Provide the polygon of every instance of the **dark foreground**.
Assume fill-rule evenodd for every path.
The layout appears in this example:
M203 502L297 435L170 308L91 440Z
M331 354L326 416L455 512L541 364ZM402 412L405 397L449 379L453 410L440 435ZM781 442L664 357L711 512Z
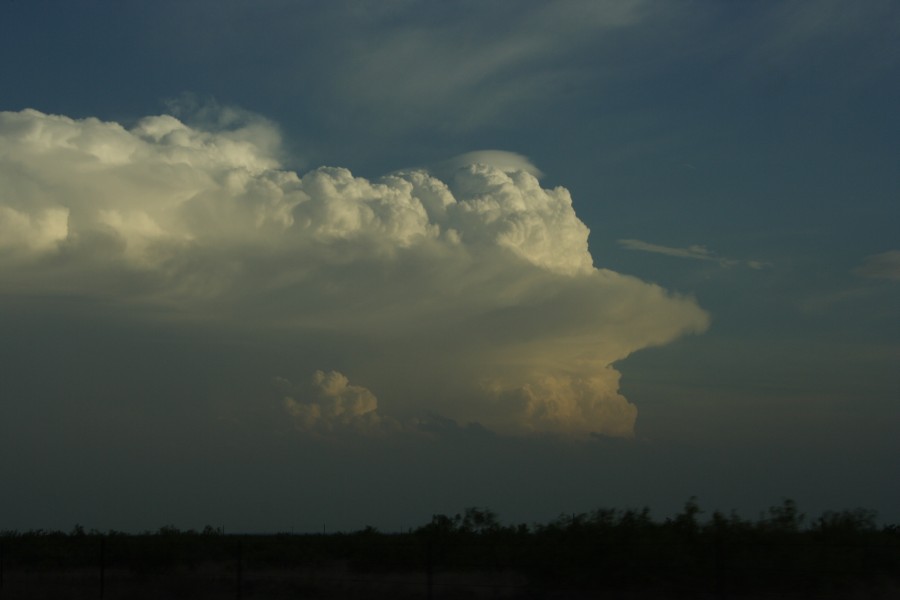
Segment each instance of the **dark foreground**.
M806 526L791 501L772 509L756 523L715 513L708 521L700 523L698 506L690 501L680 515L662 522L652 521L647 511L604 511L563 517L545 525L501 526L491 511L472 509L454 517L436 515L429 524L404 534L382 534L371 528L354 533L321 535L224 535L210 528L198 533L166 527L153 534L86 533L78 526L71 534L38 531L0 535L0 596L1 600L88 598L120 599L444 598L530 598L541 599L596 598L662 599L667 598L900 598L900 530L895 526L875 527L873 516L865 511L829 512Z

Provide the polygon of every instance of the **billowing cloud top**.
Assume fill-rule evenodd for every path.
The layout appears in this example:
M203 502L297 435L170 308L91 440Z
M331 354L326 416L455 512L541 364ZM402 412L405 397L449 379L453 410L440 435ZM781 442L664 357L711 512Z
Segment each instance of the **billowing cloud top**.
M542 188L530 163L509 153L468 154L444 181L424 170L409 170L369 182L341 168L322 168L300 175L279 166L279 133L270 123L250 119L227 130L203 131L167 115L144 118L131 129L94 119L78 120L29 111L0 113L0 282L6 294L78 294L126 307L148 306L227 327L252 327L304 339L312 334L344 349L341 365L297 365L307 373L339 366L346 372L387 373L419 382L414 392L388 397L367 380L352 385L343 373L319 371L318 398L291 398L286 411L301 427L360 414L373 421L382 409L398 415L431 412L509 432L539 431L631 435L637 409L618 393L618 376L611 365L634 351L706 329L708 318L692 299L676 296L637 279L594 267L587 245L588 229L576 216L568 190Z

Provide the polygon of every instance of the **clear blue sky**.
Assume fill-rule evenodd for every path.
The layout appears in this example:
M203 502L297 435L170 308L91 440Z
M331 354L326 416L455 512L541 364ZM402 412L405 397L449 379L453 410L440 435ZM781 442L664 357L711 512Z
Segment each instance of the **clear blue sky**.
M893 2L500 2L201 0L148 2L5 0L0 4L0 464L8 492L0 496L0 529L95 527L131 530L214 525L233 530L404 528L474 505L490 507L508 521L535 521L603 506L645 506L664 516L695 494L702 507L753 515L789 496L810 513L861 506L900 522L900 279L900 4Z

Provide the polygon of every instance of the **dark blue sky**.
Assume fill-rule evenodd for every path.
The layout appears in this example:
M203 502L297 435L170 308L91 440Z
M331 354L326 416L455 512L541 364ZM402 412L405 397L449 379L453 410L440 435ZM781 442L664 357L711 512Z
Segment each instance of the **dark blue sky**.
M163 524L258 529L379 526L390 530L471 505L488 505L510 520L535 520L600 506L647 505L664 514L696 494L703 506L750 513L791 496L810 512L864 505L897 522L900 415L900 238L900 51L900 5L894 2L661 3L639 2L312 2L212 0L141 2L17 0L0 3L0 110L9 112L0 132L0 349L0 463L18 493L0 499L1 529L39 527L155 528ZM359 180L340 189L338 174L291 181L321 166L341 167L370 182L401 169L432 168L455 156L479 150L509 151L481 156L496 173L446 182L455 198L473 202L457 214L427 214L441 244L410 250L407 219L386 191ZM393 434L310 431L311 413L327 397L384 424L419 418ZM583 440L555 421L546 428L515 416L521 406L562 406L570 394L609 438ZM534 195L525 179L498 185L505 161L542 172L540 187L570 191L574 215L551 193ZM263 220L307 224L344 242L285 242ZM592 266L635 278L571 280L585 256L578 221L586 225ZM347 202L376 198L386 213L350 222ZM141 120L162 113L180 118L191 141L155 133L171 125ZM112 170L94 172L76 153L101 157ZM604 424L625 422L636 409L631 438ZM493 242L514 250L523 264L490 249ZM40 150L24 130L49 132ZM656 299L650 283L681 295ZM316 369L348 378L313 381ZM189 208L167 202L190 196Z

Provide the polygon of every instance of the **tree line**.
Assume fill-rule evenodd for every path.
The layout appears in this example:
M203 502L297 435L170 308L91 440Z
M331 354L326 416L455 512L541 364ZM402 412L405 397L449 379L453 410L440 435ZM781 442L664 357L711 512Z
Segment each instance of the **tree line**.
M677 515L655 520L648 509L598 509L590 512L562 515L546 523L504 524L496 513L487 508L471 507L456 515L434 514L430 522L402 533L387 533L370 526L358 531L311 534L227 534L211 525L201 530L180 530L172 525L139 534L88 531L77 525L69 532L35 530L0 532L0 568L85 568L101 560L105 568L130 570L144 575L196 569L203 565L219 564L228 569L306 569L309 573L339 563L354 573L429 573L475 573L522 573L530 590L566 588L580 590L634 590L664 594L702 591L737 596L775 590L802 593L841 593L850 590L887 590L885 597L900 590L900 526L878 524L875 512L863 509L830 511L810 519L790 499L768 509L756 519L746 519L734 513L704 513L692 497Z

